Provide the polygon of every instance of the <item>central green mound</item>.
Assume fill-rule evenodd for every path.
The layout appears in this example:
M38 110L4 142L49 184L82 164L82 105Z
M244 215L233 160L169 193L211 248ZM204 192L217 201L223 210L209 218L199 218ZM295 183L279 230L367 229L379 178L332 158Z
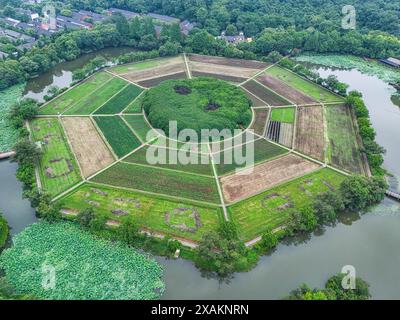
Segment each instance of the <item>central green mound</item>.
M178 132L184 129L194 129L199 135L202 129L216 129L220 130L227 129L231 130L240 128L244 129L250 124L252 117L251 106L251 102L241 89L224 81L210 78L195 78L197 79L175 80L165 81L158 86L148 91L143 98L142 105L149 121L154 128L163 130L169 136L169 127L170 121L176 121Z

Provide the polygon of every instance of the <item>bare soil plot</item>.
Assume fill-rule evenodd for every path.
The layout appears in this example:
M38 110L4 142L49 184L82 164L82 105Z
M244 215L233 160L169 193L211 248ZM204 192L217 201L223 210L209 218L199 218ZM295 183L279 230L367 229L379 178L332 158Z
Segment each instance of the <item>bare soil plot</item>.
M235 174L224 177L220 179L224 196L227 202L235 202L247 198L279 184L304 175L313 171L319 168L319 165L294 155L290 154L281 158L264 163L254 167L253 171L243 175Z
M323 110L321 106L311 106L307 107L298 107L297 116L295 149L316 159L323 161L324 159L325 142L324 127L324 123Z
M232 76L219 74L204 72L193 71L192 74L193 77L210 77L215 78L229 82L237 83L241 83L247 80L247 78L239 77Z
M283 96L294 103L299 104L297 105L312 104L317 103L317 101L312 98L293 88L282 81L274 77L267 74L263 74L257 78L257 81L270 88L279 94Z
M190 71L195 72L210 73L223 75L230 76L245 78L249 78L261 71L258 69L245 68L234 66L221 65L208 63L196 62L191 61L189 63Z
M243 87L257 97L262 100L266 103L271 106L280 106L291 105L292 103L288 101L256 82L252 80L248 82L246 82L243 86Z
M264 69L270 65L270 64L258 61L252 60L247 60L228 58L212 56L206 56L194 54L189 54L188 57L190 61L206 63L221 65L231 66L235 66L243 68L260 69Z
M242 88L245 93L247 96L251 101L253 106L256 107L266 106L267 104L252 94Z
M262 136L264 133L269 113L269 109L265 108L266 109L254 109L254 116L255 118L253 123L251 127L251 129L253 129L255 133Z
M86 117L64 117L62 120L68 138L71 144L73 151L76 156L82 170L84 177L87 177L110 165L114 160L113 156L98 133L90 118Z
M136 69L124 74L121 74L121 76L133 82L138 82L149 79L159 77L170 74L185 72L185 64L182 56L177 57L166 60L163 64L158 65L145 69Z
M158 85L162 82L168 80L172 80L183 79L187 78L187 76L186 72L178 72L180 73L176 73L163 76L149 79L142 81L138 82L138 83L140 86L148 88L153 87Z
M293 131L293 124L289 123L285 123L276 121L269 121L266 133L266 137L270 140L290 148L292 147Z

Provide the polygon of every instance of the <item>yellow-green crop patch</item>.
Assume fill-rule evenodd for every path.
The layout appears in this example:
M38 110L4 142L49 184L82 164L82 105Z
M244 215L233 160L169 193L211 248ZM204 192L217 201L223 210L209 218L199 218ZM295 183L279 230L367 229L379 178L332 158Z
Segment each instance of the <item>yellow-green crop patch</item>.
M272 110L270 121L274 121L286 123L294 123L295 115L295 111L294 107L290 107L286 108L276 108Z
M85 184L71 194L60 200L63 209L72 212L78 212L86 208L93 208L97 214L104 214L110 219L119 221L124 217L128 215L133 216L140 227L156 232L160 232L167 235L195 240L199 240L204 232L211 230L216 230L221 220L221 209L217 207L198 205L194 205L189 202L176 201L135 192L91 184Z
M282 81L296 89L310 96L319 101L324 102L334 102L343 101L343 98L339 96L334 94L327 90L313 83L302 78L294 73L280 67L276 66L268 69L266 72Z
M168 62L169 58L165 58L161 59L149 60L137 63L127 64L114 67L110 69L113 72L117 74L124 74L133 71L143 70L157 67L162 65Z
M113 77L110 74L105 72L101 72L94 75L75 87L56 98L40 109L39 114L46 115L61 114L68 108L72 106L80 101L105 84L109 80Z
M31 124L32 137L34 141L40 143L43 153L40 164L39 173L43 188L52 195L54 196L66 190L81 180L79 168L66 140L65 134L57 118L39 118L32 121Z
M257 237L270 230L280 227L284 227L290 214L301 207L311 204L313 197L330 189L336 189L346 177L330 169L323 169L269 190L263 193L233 205L228 208L232 219L238 226L241 238L246 241Z

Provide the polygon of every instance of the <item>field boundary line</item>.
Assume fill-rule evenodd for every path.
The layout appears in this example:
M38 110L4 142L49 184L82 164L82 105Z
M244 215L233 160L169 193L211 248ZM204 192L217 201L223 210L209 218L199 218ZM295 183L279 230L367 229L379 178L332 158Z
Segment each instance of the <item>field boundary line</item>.
M178 74L185 73L186 75L185 66L182 71L176 72L167 73L153 77L140 79L141 80L137 82L142 82L156 79L170 76ZM148 89L150 88L146 87L148 88L144 87L142 88Z
M129 83L125 85L122 89L118 91L102 104L89 115L94 115L96 111L97 111L101 108L107 103L115 97L120 93L126 88L130 85Z
M95 75L101 73L99 72L95 72L95 73L84 79L80 81L79 81L71 87L70 87L66 90L60 94L56 96L50 100L41 105L38 109L39 110L43 108L55 100L59 98L76 87L86 82L91 78L95 76Z
M257 80L258 79L253 79L253 81L265 88L265 89L270 91L271 92L275 94L284 100L285 100L291 104L291 105L295 105L297 104L287 98L278 93L274 90L273 89L268 87L262 83ZM298 90L296 89L292 88L295 90ZM318 103L317 101L316 103Z
M293 129L292 146L291 145L293 151L295 148L296 143L297 133L298 111L298 107L296 104L295 109L295 116L293 125Z
M143 164L134 162L122 161L120 162L123 163L130 165L133 165L150 168L153 169L158 169L171 172L180 173L197 176L214 179L214 176L212 175L199 174L197 173L184 171L175 169L171 169L162 167L159 167L155 165Z
M145 90L141 90L143 91L125 107L120 113L120 114L124 114L124 110L125 111L135 102L137 102L135 101L139 99L138 98L144 94L147 90L147 89Z
M141 143L143 145L145 143L141 138L131 126L122 115L116 115L121 118L123 122L127 125L130 130L134 135L134 136L138 138L138 139Z
M142 88L142 89L146 90L149 88L146 88L130 80L125 78L120 75L114 73L107 69L104 71L114 76L115 77L117 77L125 81L137 86L138 87Z
M112 147L107 140L102 131L97 124L97 123L94 118L95 117L90 116L90 118L95 128L100 136L103 140L106 145L109 149L114 158L114 160L118 160L118 156L115 153Z
M264 73L269 69L273 67L278 64L281 60L285 58L284 56L282 59L281 59L277 62L272 64L261 70L251 77L249 78L245 81L239 84L241 86L246 83L257 78L259 76Z
M328 132L328 127L326 110L325 106L323 103L321 104L323 111L323 117L324 133L325 145L324 150L324 154L325 162L327 165L330 161L329 160L329 154L328 154L330 142L329 143Z
M264 126L263 135L261 135L265 138L266 137L269 124L272 114L272 109L270 106L268 109L268 113L265 125Z
M70 188L63 192L59 194L51 200L51 202L55 202L57 201L69 193L70 193L81 186L87 182L86 180L82 180Z
M220 199L221 204L223 211L224 217L226 221L230 221L229 216L225 203L221 186L220 184L218 175L214 162L211 152L210 146L208 143L208 148L210 153L210 157L212 169L214 174L215 181L217 186L218 192Z
M166 198L170 200L177 200L179 201L196 203L200 205L204 205L211 206L216 208L220 208L221 206L220 204L208 202L206 201L197 200L181 197L175 196L159 193L147 191L131 188L107 184L93 181L88 181L87 183L106 187L111 188L117 189L134 192L148 195L153 196L160 196Z
M268 109L272 106L267 105L265 106L258 106L256 107L252 106L251 108L256 110L261 109Z
M238 85L238 87L239 87L253 96L258 99L262 102L266 104L264 105L268 107L269 106L271 106L268 103L256 95L251 92L241 85Z
M42 184L39 173L38 165L35 165L35 174L36 182L39 192L42 190ZM29 140L33 143L35 143L30 126L29 120L25 120L25 124L29 134Z
M160 145L155 144L151 144L147 142L144 144L149 147L153 147L163 149L175 151L180 152L189 152L203 156L208 156L209 154L210 153L206 153L192 150L178 149L172 147ZM154 139L158 139L163 136L158 136L152 140L148 141L150 142L154 140Z
M89 94L84 96L74 103L65 109L64 109L62 113L58 114L60 115L63 115L69 110L85 98L86 98L95 93L99 90L101 89L109 82L113 79L115 78L111 77L110 79L105 82L100 86Z
M249 141L243 142L237 145L233 145L224 149L220 149L219 151L213 152L211 146L210 149L210 154L213 155L218 154L222 152L228 151L234 149L238 147L241 147L248 144L253 143L262 139L260 136L253 131L255 130L251 131L246 130L246 132L249 132L257 137L257 139L252 140L254 141ZM222 142L224 142L223 140Z
M259 236L255 238L244 243L246 247L251 247L258 243L258 242L262 240L262 236ZM285 229L286 229L286 226L281 226L272 230L271 233L275 234L276 233Z
M187 75L189 79L192 79L192 76L189 66L188 62L185 51L183 54L184 61L186 68Z
M62 120L62 116L58 117L58 122L60 123L61 127L64 132L65 137L67 141L67 143L74 157L79 169L81 177L84 181L86 180L85 176L84 176L82 168L75 153L71 143L69 139L67 131Z

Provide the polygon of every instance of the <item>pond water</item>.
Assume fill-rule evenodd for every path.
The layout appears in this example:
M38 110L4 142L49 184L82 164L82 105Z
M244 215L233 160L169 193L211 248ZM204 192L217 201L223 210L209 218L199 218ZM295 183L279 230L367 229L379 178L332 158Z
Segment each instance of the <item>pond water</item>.
M229 284L220 284L216 279L204 279L192 263L181 259L175 260L156 258L165 268L166 291L162 299L280 299L301 284L306 283L312 287L322 287L329 276L339 272L344 265L352 265L356 268L357 274L367 280L371 285L371 291L374 299L400 299L400 278L398 272L400 261L400 204L386 198L383 203L361 217L358 214L343 216L338 226L328 228L323 232L319 232L300 243L280 244L272 255L262 257L257 267L249 272L237 274ZM398 147L400 140L400 108L393 103L391 99L395 90L376 77L363 74L356 70L336 70L317 66L322 75L335 74L340 80L349 84L351 88L361 91L371 113L371 117L378 134L377 141L386 148L385 167L395 175L391 180L392 188L398 188L398 179L400 175L400 151ZM4 212L14 235L35 220L34 213L26 200L22 200L21 186L15 178L16 165L5 161L0 161L0 207ZM43 91L49 85L48 80L39 78L33 81L40 82ZM49 75L43 76L49 80Z

